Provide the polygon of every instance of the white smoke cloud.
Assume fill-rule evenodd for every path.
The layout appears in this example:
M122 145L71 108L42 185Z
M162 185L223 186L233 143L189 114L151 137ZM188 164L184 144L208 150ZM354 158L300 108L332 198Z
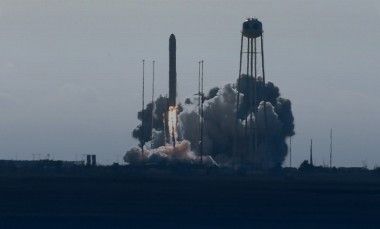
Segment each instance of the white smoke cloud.
M145 163L160 164L164 163L166 164L187 163L192 164L199 163L201 158L197 156L194 152L190 150L191 143L185 139L184 141L180 142L174 147L171 145L162 146L157 148L149 149L144 148L143 155L141 152L141 148L134 147L127 151L124 157L124 161L132 165L140 164L141 162ZM208 156L203 156L203 164L207 166L217 166L217 164L212 158Z
M231 164L231 159L234 143L234 136L242 136L244 129L241 120L237 120L237 133L235 133L236 107L237 92L232 84L226 84L223 88L219 89L215 96L204 101L203 107L204 111L204 124L203 128L204 132L203 139L203 154L210 156L217 161L218 164L226 165ZM194 147L192 148L199 153L200 130L199 123L199 109L197 100L193 99L194 102L190 104L185 104L182 111L179 116L179 124L181 133L183 138L191 142ZM237 139L240 143L239 137Z

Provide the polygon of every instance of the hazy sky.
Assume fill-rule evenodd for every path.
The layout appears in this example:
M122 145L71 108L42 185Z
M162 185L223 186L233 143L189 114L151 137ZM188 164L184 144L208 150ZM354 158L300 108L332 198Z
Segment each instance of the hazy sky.
M156 60L156 94L168 94L168 40L171 33L175 33L177 40L177 59L178 93L180 102L197 91L198 60L205 60L205 89L235 81L238 75L241 23L248 17L256 17L263 22L266 78L279 87L282 96L291 100L297 133L293 140L293 165L298 166L303 160L308 158L310 139L313 139L314 160L316 164L329 163L329 129L334 128L334 147L333 164L339 166L362 166L364 161L371 168L375 165L380 165L379 139L380 135L380 89L380 1L344 0L309 1L304 0L270 1L216 1L129 1L41 0L7 1L1 0L0 7L0 159L32 159L32 154L54 154L55 159L74 160L84 154L97 154L100 163L110 163L119 160L126 150L138 144L131 136L132 129L138 125L137 112L141 107L142 59L146 59L147 100L151 99L152 60Z

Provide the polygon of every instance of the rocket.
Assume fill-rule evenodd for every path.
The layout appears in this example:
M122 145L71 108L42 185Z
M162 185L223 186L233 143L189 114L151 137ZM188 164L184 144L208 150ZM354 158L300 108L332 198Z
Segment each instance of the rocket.
M169 40L169 96L167 102L168 100L168 111L165 115L166 125L167 129L166 136L169 141L167 142L173 144L173 148L175 148L175 145L177 137L177 130L176 132L177 124L177 112L176 101L177 93L176 91L177 87L176 76L177 78L176 69L176 40L174 34L171 34Z
M177 92L176 93L177 86L176 79L177 75L176 70L176 39L174 34L171 34L169 40L169 95L168 106L176 106L176 102Z

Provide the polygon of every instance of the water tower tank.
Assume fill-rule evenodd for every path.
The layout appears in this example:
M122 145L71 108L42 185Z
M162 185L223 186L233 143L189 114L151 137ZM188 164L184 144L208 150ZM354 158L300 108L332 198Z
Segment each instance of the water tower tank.
M263 31L262 28L262 24L259 20L252 18L248 18L243 24L242 33L244 37L251 38L256 38L261 36Z

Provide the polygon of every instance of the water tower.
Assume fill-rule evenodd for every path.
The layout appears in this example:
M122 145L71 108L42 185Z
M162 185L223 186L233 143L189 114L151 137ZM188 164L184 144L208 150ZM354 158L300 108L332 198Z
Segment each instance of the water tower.
M253 162L254 165L262 168L265 155L258 155L258 129L255 121L253 124L252 112L256 118L258 104L262 101L257 101L257 82L259 81L258 76L261 76L261 81L265 84L264 56L263 39L263 28L262 24L258 19L252 18L248 18L242 25L241 35L240 56L239 77L237 83L237 88L241 89L242 86L247 86L243 89L246 92L244 96L248 99L249 108L246 109L250 111L245 118L245 139L248 139L248 150L245 152L237 152L237 145L235 148L234 156L241 157L241 163L248 161ZM266 130L266 110L265 97L264 95L265 128ZM239 94L237 97L237 111L239 107ZM236 127L238 120L238 113L236 116ZM243 78L247 81L242 83L243 79L242 76L246 76ZM262 90L266 90L264 85ZM249 118L251 122L247 122ZM265 91L262 92L265 96ZM236 139L235 144L238 144Z
M242 36L243 36L249 39L254 39L260 37L262 37L263 30L262 29L262 23L258 20L253 18L249 18L243 23L242 30Z

